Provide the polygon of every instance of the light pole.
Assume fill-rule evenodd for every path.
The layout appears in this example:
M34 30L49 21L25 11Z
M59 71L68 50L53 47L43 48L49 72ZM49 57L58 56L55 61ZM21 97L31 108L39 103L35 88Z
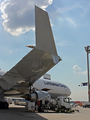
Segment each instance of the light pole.
M90 46L86 46L88 47L85 47L85 51L87 52L87 68L88 80L88 99L90 103L90 86L89 73L89 58L88 54L90 53Z

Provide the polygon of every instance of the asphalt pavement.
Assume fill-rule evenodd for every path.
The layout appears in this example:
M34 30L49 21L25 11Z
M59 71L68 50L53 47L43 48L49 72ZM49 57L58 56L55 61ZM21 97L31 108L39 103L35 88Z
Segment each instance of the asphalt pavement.
M90 120L90 108L86 108L78 107L79 111L80 112L75 111L77 112L71 113L56 113L52 111L44 112L46 113L31 112L26 110L24 106L20 106L10 105L10 108L8 109L0 109L0 120Z

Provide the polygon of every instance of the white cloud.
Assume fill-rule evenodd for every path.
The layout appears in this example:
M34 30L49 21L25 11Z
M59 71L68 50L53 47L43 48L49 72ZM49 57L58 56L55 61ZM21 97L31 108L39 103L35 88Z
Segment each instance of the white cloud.
M86 75L87 73L87 71L82 72L83 75Z
M74 65L73 68L74 72L73 70L74 73L79 73L81 69L81 68L77 66L79 65Z
M73 72L76 73L84 75L88 74L87 73L87 71L85 71L81 72L81 68L77 65L74 65L73 68Z
M63 40L59 43L57 44L60 46L69 46L70 45L69 41Z
M84 17L86 13L90 10L90 5L88 9L88 6L87 8L83 8L84 12L80 15L83 17Z
M0 47L0 51L3 51L4 56L5 54L9 54L8 55L13 53L13 50L12 50L7 47Z
M58 9L58 12L63 13L65 13L77 8L83 8L81 5L77 4L70 6L66 6Z
M36 5L43 9L47 8L48 6L52 4L53 0L22 0L24 1L20 0L4 0L4 2L2 2L1 7L2 17L4 21L3 24L5 30L13 35L16 35L17 36L30 30L33 30L34 28L34 5Z
M76 25L75 21L71 18L66 18L66 20L67 22L75 27L76 27Z

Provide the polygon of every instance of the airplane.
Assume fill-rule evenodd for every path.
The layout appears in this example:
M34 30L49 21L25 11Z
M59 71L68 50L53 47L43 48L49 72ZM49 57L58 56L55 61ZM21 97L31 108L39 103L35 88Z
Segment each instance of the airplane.
M36 89L35 92L33 92L30 96L29 93L29 88L25 89L22 88L22 86L14 86L15 89L15 87L19 89L16 91L21 92L22 90L25 96L23 96L21 95L22 98L24 98L29 101L30 100L39 100L46 97L48 95L50 99L55 99L61 96L66 96L64 97L69 96L71 95L71 91L68 86L65 85L59 82L58 82L51 80L51 76L49 74L45 74L44 73L43 78L38 79L32 86L32 90ZM16 98L13 98L14 94L12 94L13 92L13 90L10 94L10 90L8 95L8 92L5 92L5 96L10 97L11 95L11 98L15 99L19 100L20 98L19 99L18 97L18 93L17 96L15 93L15 95L17 98L15 97ZM5 71L0 71L1 74L5 74ZM19 98L20 96L20 95L19 93Z
M0 108L3 108L7 109L9 105L8 104L5 100L4 102L4 96L7 95L11 94L20 96L25 97L27 96L27 90L28 92L28 96L31 96L32 94L31 86L42 76L53 67L61 61L61 58L58 56L54 41L53 34L51 28L50 22L49 20L48 13L40 8L36 6L35 7L35 28L36 42L36 46L28 45L26 46L33 49L24 57L13 67L8 71L4 74L3 74L4 72L0 70L1 73L0 78ZM39 81L40 83L42 82L40 81ZM46 80L44 83L45 84Z
M50 95L52 99L54 99L58 97L59 96L70 96L71 92L71 91L68 86L65 85L59 82L51 80L52 79L47 77L48 74L46 74L43 76L44 77L39 79L33 84L33 88L37 88L37 90L44 91L48 92Z
M38 79L34 84L33 82L32 89L34 89L35 87L36 91L45 91L49 94L50 94L52 99L58 98L56 97L59 96L70 96L71 95L71 91L69 87L64 84L61 83L56 81L51 80L51 76L49 74L45 74L44 73L43 78ZM29 89L28 91L29 87L28 89L24 90L26 89L22 90L25 92L23 93L29 94ZM20 86L14 86L14 88L17 87L19 92L20 90L21 92L22 86L20 89ZM0 74L5 74L6 72L5 71L1 71L0 69ZM7 92L5 92L6 94L4 95L8 96L7 95L11 96L13 94L11 93L12 94L7 94Z

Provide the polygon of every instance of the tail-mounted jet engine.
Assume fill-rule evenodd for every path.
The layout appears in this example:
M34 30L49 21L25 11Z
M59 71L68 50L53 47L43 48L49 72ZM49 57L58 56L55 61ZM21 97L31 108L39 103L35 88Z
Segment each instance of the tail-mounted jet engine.
M33 93L29 94L25 94L23 97L27 100L29 101L42 100L44 99L45 101L49 101L51 97L49 93L48 95L48 92L44 91L36 91Z

